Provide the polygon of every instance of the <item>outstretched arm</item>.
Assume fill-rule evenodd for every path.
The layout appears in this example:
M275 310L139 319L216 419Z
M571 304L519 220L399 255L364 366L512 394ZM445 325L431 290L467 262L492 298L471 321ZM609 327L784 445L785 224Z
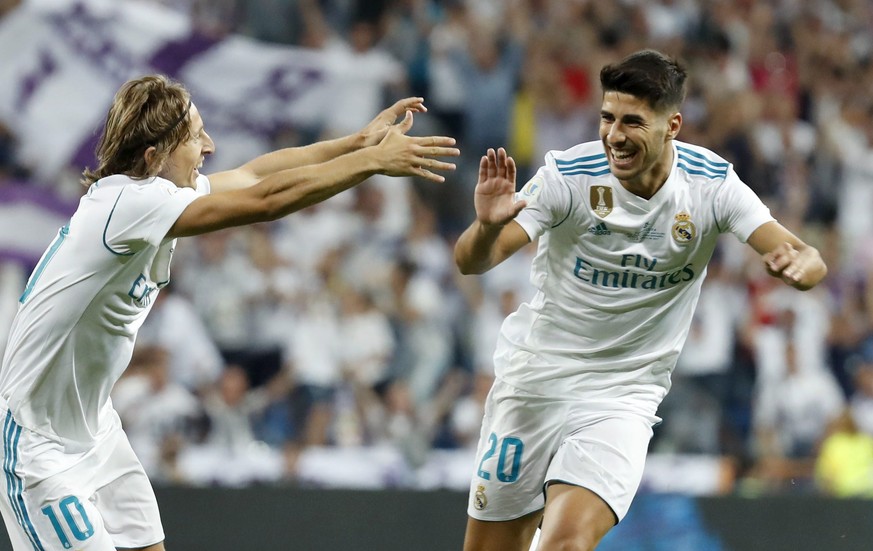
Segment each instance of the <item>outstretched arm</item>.
M455 261L462 274L484 273L503 261L530 242L528 235L514 219L526 205L525 201L515 201L515 192L516 168L514 160L508 156L504 149L500 148L496 152L491 148L480 161L479 175L474 194L474 204L476 212L476 219L468 229L464 231L456 243L454 253Z
M765 268L771 276L779 278L788 285L800 290L807 290L817 285L827 275L827 267L822 259L818 250L802 241L778 222L768 222L755 230L747 241L762 257Z
M286 148L262 155L235 169L209 175L212 192L217 193L248 187L280 171L326 162L337 157L367 147L379 144L398 118L409 112L427 112L421 97L410 97L398 101L393 105L379 113L370 123L359 132L344 137L323 141L300 147Z
M405 135L413 124L413 113L408 110L403 121L387 130L378 145L361 149L324 162L275 172L251 186L222 193L215 193L196 198L183 212L168 233L168 237L180 237L200 234L229 227L274 220L319 202L354 186L376 173L392 176L417 176L441 183L445 178L434 171L453 170L456 165L432 158L459 155L459 150L453 147L455 140L449 137L413 137Z

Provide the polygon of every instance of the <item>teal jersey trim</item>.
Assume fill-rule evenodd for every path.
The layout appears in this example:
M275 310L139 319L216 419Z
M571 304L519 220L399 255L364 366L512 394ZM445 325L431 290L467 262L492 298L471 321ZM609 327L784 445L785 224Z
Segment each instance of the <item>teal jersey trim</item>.
M105 225L103 233L103 243L105 248L113 254L119 256L131 256L135 254L134 252L130 252L126 253L118 252L112 249L107 243L106 238L108 227L110 222L121 196L124 191L124 188L122 188L118 195Z

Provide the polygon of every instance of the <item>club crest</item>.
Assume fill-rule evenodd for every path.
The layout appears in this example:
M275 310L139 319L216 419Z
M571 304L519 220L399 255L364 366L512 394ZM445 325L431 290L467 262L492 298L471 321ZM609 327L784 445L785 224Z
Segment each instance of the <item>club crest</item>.
M482 485L478 485L476 491L474 495L474 500L473 505L475 509L480 510L484 510L486 507L488 502L487 498L485 494L485 487Z
M674 215L675 222L672 228L671 232L674 240L679 243L684 244L688 243L694 240L696 236L696 228L694 224L691 220L691 215L684 211Z

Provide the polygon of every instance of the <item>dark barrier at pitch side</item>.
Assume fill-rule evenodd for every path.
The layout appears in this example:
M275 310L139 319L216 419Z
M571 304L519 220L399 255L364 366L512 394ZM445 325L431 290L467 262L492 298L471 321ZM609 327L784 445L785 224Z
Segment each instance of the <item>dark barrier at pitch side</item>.
M305 551L460 551L466 517L466 495L457 492L357 491L268 487L240 489L157 488L167 540L167 551L244 551L267 550ZM674 551L873 551L873 500L836 500L807 496L746 499L735 497L693 499L685 496L639 495L626 520L605 538L599 550ZM11 549L4 530L0 530L0 551Z

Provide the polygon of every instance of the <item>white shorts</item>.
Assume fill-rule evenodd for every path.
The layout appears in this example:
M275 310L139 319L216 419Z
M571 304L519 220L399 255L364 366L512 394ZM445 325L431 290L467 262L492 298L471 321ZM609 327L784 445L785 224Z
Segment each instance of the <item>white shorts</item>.
M17 424L10 412L1 410L3 422L2 462L5 492L0 498L0 510L15 551L50 551L72 549L87 551L113 551L117 548L134 548L145 547L163 541L164 536L154 492L123 431L119 428L90 448L74 451L65 448L62 443L31 431Z
M468 515L482 521L502 521L515 519L544 508L545 502L544 489L549 482L561 482L587 488L602 498L620 520L625 516L642 478L645 460L655 418L634 412L597 407L581 401L573 402L528 394L497 379L487 399L468 505Z

